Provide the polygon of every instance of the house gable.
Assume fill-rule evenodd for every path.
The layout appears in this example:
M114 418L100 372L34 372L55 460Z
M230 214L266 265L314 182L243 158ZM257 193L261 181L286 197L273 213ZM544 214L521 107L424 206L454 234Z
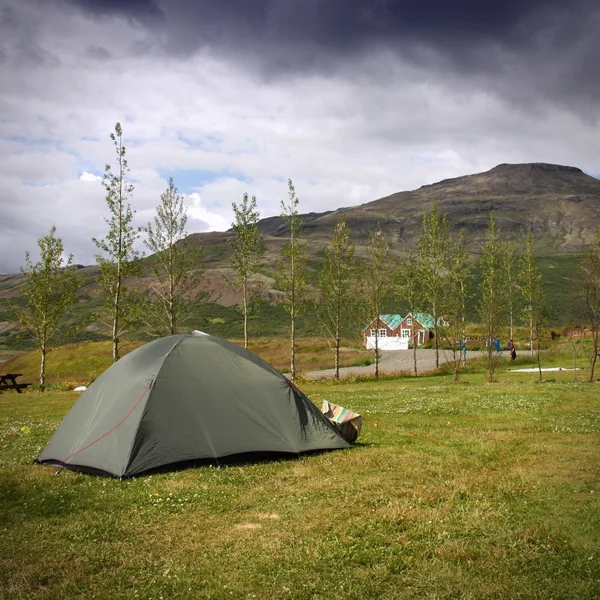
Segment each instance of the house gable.
M386 314L380 315L378 319L374 319L362 330L366 336L370 335L370 329L386 329L388 336L397 335L398 328L403 319L400 314Z
M400 324L403 318L399 315L379 315L379 319L373 319L363 330L364 337L374 337L371 332L376 329L380 332L377 336L382 337L398 337L400 334ZM382 335L381 332L385 332Z

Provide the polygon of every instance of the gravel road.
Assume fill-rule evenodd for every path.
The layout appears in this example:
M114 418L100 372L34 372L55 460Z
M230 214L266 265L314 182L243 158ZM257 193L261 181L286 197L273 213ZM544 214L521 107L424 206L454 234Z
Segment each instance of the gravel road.
M379 366L380 373L413 372L413 351L396 350L398 351L382 351ZM435 349L417 349L417 366L418 372L423 372L435 369ZM352 367L346 367L340 368L340 378L370 374L375 374L375 364L368 365L370 366ZM306 378L315 380L334 377L335 369L329 369L325 370L308 372L303 374ZM440 364L452 361L452 352L440 350ZM467 357L468 360L482 355L482 352L468 352Z

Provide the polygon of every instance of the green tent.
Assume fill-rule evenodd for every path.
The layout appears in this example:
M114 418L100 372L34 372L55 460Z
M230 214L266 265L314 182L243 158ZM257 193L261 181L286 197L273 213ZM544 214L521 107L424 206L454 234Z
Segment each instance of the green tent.
M250 457L276 455L295 455L312 451L348 448L348 444L308 398L276 370L254 354L222 339L206 335L174 335L151 342L135 350L110 367L89 387L65 417L36 462L120 477L130 477L147 471L187 462L217 462L228 457Z

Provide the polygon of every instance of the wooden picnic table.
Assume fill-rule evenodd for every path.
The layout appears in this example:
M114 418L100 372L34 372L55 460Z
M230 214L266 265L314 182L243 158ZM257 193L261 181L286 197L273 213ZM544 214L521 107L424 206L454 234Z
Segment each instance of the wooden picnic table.
M15 390L19 393L31 384L27 383L18 383L17 378L23 375L20 373L8 373L4 374L0 373L0 391L7 390Z

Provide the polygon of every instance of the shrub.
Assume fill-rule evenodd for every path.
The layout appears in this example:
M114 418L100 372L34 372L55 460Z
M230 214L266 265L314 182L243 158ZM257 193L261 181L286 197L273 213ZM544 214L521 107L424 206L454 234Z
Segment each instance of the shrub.
M351 364L352 367L369 366L374 363L374 359L371 357L364 357L366 358L361 358L355 361Z

